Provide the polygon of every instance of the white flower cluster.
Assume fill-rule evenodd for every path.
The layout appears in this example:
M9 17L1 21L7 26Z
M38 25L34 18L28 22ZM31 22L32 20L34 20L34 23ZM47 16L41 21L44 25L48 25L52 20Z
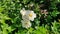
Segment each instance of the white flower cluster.
M22 16L23 21L22 19L21 21L22 23L22 27L27 28L31 27L31 25L30 21L34 21L34 18L36 18L36 13L35 15L34 11L29 10L25 10L24 7L20 12Z

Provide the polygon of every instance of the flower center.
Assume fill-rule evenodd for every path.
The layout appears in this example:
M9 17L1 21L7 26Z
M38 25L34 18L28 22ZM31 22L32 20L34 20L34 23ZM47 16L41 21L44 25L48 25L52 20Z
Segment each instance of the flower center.
M25 24L27 27L29 25L27 21Z
M32 14L30 12L29 16L32 17Z

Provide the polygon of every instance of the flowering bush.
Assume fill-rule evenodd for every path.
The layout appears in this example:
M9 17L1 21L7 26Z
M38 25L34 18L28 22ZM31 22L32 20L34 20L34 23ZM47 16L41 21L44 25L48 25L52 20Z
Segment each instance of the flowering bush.
M60 0L0 0L0 34L60 34Z

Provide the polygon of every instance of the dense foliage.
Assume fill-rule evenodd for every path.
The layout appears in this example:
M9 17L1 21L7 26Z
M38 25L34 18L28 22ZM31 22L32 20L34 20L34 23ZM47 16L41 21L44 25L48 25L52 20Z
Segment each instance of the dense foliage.
M0 0L0 34L60 34L60 0ZM20 12L22 9L23 8L25 8L27 10L33 10L34 12L34 14L35 12L37 16L36 17L33 22L32 20L31 22L32 26L31 27L27 29L22 27L22 22L21 24L22 16Z

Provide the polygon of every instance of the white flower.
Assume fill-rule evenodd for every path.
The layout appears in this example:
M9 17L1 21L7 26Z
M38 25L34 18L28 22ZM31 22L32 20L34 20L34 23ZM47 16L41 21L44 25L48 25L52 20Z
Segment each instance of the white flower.
M33 21L34 19L35 17L36 19L36 13L35 15L34 11L22 9L20 12L22 15L22 19L25 20L29 20Z
M22 16L24 16L26 12L25 8L23 8L20 12Z
M36 14L33 12L35 11L27 10L26 14L29 18L29 20L33 21L34 19L35 17L36 19Z
M27 28L31 27L31 24L29 20L23 20L21 21L22 23L22 27Z

